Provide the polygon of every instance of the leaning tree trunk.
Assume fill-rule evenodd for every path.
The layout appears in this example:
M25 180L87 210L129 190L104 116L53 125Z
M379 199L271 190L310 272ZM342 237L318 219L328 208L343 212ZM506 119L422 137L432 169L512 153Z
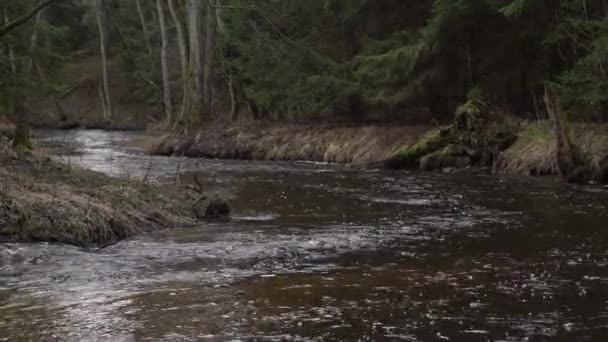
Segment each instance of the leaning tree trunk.
M167 55L167 50L168 46L167 35L165 20L165 15L162 2L166 0L157 0L157 6L161 38L160 61L161 59L161 70L163 90L163 105L166 119L168 123L171 122L173 112L171 95L169 75Z
M203 102L205 105L206 114L212 117L214 113L213 98L213 93L214 75L213 68L215 61L215 50L217 34L216 35L217 28L216 5L215 0L208 0L206 16L205 28L206 35L204 53L205 51L204 62L204 68L203 75L204 73L203 94Z
M575 171L577 167L577 158L575 150L570 140L566 118L554 90L548 86L545 89L544 99L549 117L552 123L556 146L556 159L559 175L568 179L573 179L575 176Z
M35 15L32 27L32 33L30 37L30 41L29 54L28 58L26 62L26 70L27 76L32 77L34 73L34 56L38 45L39 31L39 24L41 20L42 12L44 11L40 11Z
M142 29L147 50L149 55L152 55L153 53L150 34L147 25L145 17L142 6L141 5L141 0L136 0L136 5L139 18Z
M40 11L57 0L47 0L40 3L35 7L28 13L10 22L4 24L4 26L0 27L0 37L6 35L15 29L21 26L27 22L32 18Z
M108 64L107 57L107 20L106 9L104 0L96 0L95 5L96 3L95 11L99 37L100 50L102 65L102 84L100 87L100 95L102 103L103 117L104 123L111 122L113 115L112 110L111 99L109 89Z
M174 118L177 122L183 118L185 108L187 108L188 80L188 57L185 33L184 32L183 25L178 15L175 7L174 0L168 0L168 7L176 28L177 42L179 51L181 71L182 87L182 100L179 118Z

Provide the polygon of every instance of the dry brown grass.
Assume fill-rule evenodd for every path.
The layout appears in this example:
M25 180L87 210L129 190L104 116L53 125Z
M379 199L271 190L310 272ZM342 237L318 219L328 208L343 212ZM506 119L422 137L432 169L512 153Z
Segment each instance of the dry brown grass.
M4 139L8 139L12 137L13 136L15 125L10 122L4 118L0 117L0 140Z
M137 142L138 145L144 147L148 152L167 155L174 154L198 157L233 159L278 160L299 160L353 164L363 164L383 161L396 152L400 147L413 143L431 128L424 126L404 126L374 125L370 126L273 124L256 123L252 124L214 124L198 130L187 133L170 134L155 138Z
M503 152L497 165L497 169L501 172L528 175L556 175L558 171L555 155L556 151L555 139L552 133L550 122L523 123L518 139L515 144ZM603 168L607 167L608 157L608 124L570 124L570 131L573 144L579 149L583 156L590 163L592 178L603 178Z
M94 172L73 168L55 162L42 156L17 154L5 144L0 144L0 241L20 241L64 243L82 246L101 246L113 243L142 232L171 227L192 224L194 220L191 206L195 199L193 194L183 191L171 191L155 186L128 180L115 179Z

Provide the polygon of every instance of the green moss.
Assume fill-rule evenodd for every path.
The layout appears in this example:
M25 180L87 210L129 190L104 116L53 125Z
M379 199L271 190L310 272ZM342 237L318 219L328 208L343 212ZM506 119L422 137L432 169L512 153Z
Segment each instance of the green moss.
M550 124L547 120L542 122L537 122L533 123L525 124L523 129L520 130L517 134L517 144L527 144L533 142L537 142L550 141L554 139L551 129Z
M455 144L449 144L442 150L442 154L446 156L462 156L466 155L466 152L463 146Z
M428 133L416 143L412 145L405 146L398 150L386 163L389 168L399 168L412 167L418 165L419 159L424 156L429 154L443 147L445 143L444 140L444 130L436 129Z
M441 150L438 150L426 155L420 159L420 169L426 171L438 170L444 168L464 168L472 164L472 159L467 156L462 146L453 144L450 144Z
M18 124L15 129L15 133L13 139L13 146L16 150L21 151L32 151L33 147L31 140L29 127L26 125Z

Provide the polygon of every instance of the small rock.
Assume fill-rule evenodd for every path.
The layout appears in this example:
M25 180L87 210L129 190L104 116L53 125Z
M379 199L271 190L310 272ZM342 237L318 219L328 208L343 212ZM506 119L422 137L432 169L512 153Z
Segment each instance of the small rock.
M224 199L216 195L215 196L209 197L204 198L198 201L194 204L193 209L195 215L198 219L207 220L228 220L230 216L231 209L228 202Z

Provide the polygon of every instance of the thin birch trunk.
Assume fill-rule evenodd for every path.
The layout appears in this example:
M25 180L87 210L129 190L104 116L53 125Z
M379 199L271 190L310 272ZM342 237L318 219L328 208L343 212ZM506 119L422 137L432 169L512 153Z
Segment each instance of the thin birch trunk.
M188 78L188 55L186 39L182 22L181 22L179 17L175 8L174 0L168 0L168 7L176 28L181 70L182 88L182 100L180 112L178 120L183 117L185 108L187 108Z
M197 116L201 116L203 108L202 88L203 84L202 56L201 21L202 0L188 0L188 20L189 42L190 50L189 75L190 83L187 96L189 99L189 108L186 109L190 115Z
M102 102L103 116L104 122L108 122L112 120L112 110L111 99L109 89L108 64L107 59L107 25L106 10L104 0L96 0L96 6L95 10L99 35L100 52L102 61L102 82L100 95Z
M229 66L228 67L224 61L222 61L223 67L226 75L227 81L228 92L230 101L230 117L232 121L238 121L238 105L236 91L234 84L233 75L232 71ZM220 35L224 37L226 41L228 33L226 29L224 18L224 10L221 1L217 0L216 16L217 20L217 25Z
M38 45L39 35L38 25L41 19L43 11L41 10L35 15L33 23L32 33L30 37L29 55L26 64L26 74L31 77L33 75L34 63L34 57L36 49Z
M168 45L164 10L162 4L164 0L157 0L157 6L160 29L161 37L161 46L160 53L161 67L163 91L163 105L166 118L167 122L171 122L173 112L171 95L169 75L168 67L167 52Z
M205 51L204 62L204 68L203 73L204 77L203 90L203 102L205 106L206 114L213 117L213 93L214 77L213 68L215 61L215 52L217 33L217 21L215 0L207 0L206 24L206 35L204 53Z
M141 5L141 0L136 0L136 5L140 21L140 23L145 39L146 47L149 55L152 55L153 53L150 34L147 25L143 9Z

